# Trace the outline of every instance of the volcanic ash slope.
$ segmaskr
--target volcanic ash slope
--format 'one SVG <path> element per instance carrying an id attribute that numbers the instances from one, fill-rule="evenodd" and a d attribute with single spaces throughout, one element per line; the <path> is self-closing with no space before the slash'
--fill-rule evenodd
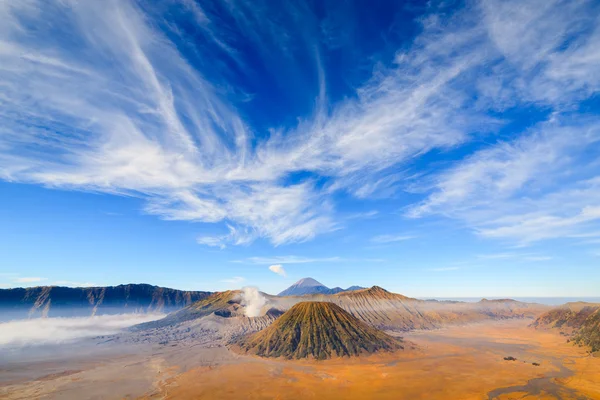
<path id="1" fill-rule="evenodd" d="M 369 326 L 335 304 L 328 302 L 302 302 L 295 305 L 286 312 L 271 325 L 263 330 L 241 340 L 240 346 L 243 351 L 265 357 L 282 357 L 290 359 L 312 358 L 325 359 L 335 356 L 356 356 L 363 353 L 371 353 L 383 350 L 390 351 L 403 348 L 400 341 L 375 328 Z"/>

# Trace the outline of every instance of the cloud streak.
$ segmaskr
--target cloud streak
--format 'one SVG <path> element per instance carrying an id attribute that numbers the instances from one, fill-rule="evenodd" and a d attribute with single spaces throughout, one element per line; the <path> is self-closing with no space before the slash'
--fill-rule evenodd
<path id="1" fill-rule="evenodd" d="M 379 236 L 372 237 L 371 242 L 376 243 L 385 244 L 401 242 L 413 239 L 415 238 L 415 236 L 403 235 L 379 235 Z"/>
<path id="2" fill-rule="evenodd" d="M 276 246 L 309 240 L 344 227 L 336 211 L 336 195 L 345 194 L 361 199 L 393 196 L 402 190 L 417 191 L 426 197 L 405 214 L 414 219 L 436 214 L 462 220 L 482 237 L 528 243 L 586 232 L 600 217 L 590 199 L 599 196 L 594 164 L 586 155 L 598 143 L 598 119 L 569 116 L 579 103 L 596 94 L 600 85 L 600 22 L 597 4 L 587 2 L 479 0 L 449 14 L 427 14 L 420 19 L 420 32 L 413 41 L 400 46 L 391 63 L 373 65 L 371 76 L 354 85 L 355 91 L 343 99 L 330 103 L 324 51 L 318 43 L 332 43 L 332 36 L 320 37 L 316 14 L 303 6 L 285 5 L 278 19 L 262 1 L 250 8 L 242 3 L 226 3 L 218 13 L 192 1 L 173 2 L 172 14 L 185 15 L 202 40 L 190 40 L 185 30 L 152 7 L 125 0 L 52 2 L 31 0 L 0 3 L 3 22 L 0 32 L 0 178 L 7 181 L 33 183 L 49 187 L 143 198 L 145 212 L 167 219 L 219 224 L 223 230 L 197 238 L 198 244 L 222 249 L 229 245 L 246 245 L 262 238 Z M 299 93 L 308 105 L 292 116 L 296 124 L 253 124 L 242 108 L 253 99 L 232 76 L 252 69 L 238 44 L 243 36 L 272 75 L 271 87 L 284 87 L 283 92 Z M 509 120 L 497 114 L 518 106 L 540 107 L 549 117 L 515 139 L 497 140 L 447 168 L 425 167 L 436 171 L 417 184 L 411 183 L 411 163 L 431 153 L 442 154 L 498 132 Z M 294 80 L 279 75 L 272 54 L 312 90 L 293 91 Z M 299 71 L 298 52 L 311 74 Z M 60 24 L 42 23 L 49 19 L 60 19 Z"/>
<path id="3" fill-rule="evenodd" d="M 15 279 L 14 278 L 14 282 L 19 283 L 31 283 L 40 282 L 46 280 L 46 278 L 38 277 L 20 277 Z"/>
<path id="4" fill-rule="evenodd" d="M 436 213 L 464 220 L 483 237 L 513 240 L 525 245 L 540 240 L 584 234 L 592 229 L 600 217 L 596 203 L 592 199 L 599 195 L 600 182 L 594 174 L 596 160 L 586 157 L 586 153 L 593 149 L 600 150 L 600 124 L 595 120 L 582 119 L 565 123 L 559 120 L 538 124 L 527 134 L 512 142 L 499 144 L 477 152 L 454 167 L 434 177 L 434 191 L 420 204 L 411 208 L 406 215 L 413 217 Z"/>
<path id="5" fill-rule="evenodd" d="M 250 257 L 244 260 L 236 260 L 236 262 L 247 262 L 253 264 L 265 265 L 274 264 L 301 264 L 312 263 L 335 262 L 339 262 L 344 260 L 340 257 L 329 257 L 315 258 L 298 256 L 292 255 L 286 256 L 262 257 Z"/>

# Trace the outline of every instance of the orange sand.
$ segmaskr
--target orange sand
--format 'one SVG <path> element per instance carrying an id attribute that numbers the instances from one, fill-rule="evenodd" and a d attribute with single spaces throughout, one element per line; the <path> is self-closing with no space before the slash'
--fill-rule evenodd
<path id="1" fill-rule="evenodd" d="M 591 399 L 600 399 L 600 358 L 589 357 L 584 350 L 566 343 L 565 338 L 552 331 L 537 331 L 527 327 L 527 321 L 512 321 L 449 328 L 437 331 L 409 334 L 406 338 L 417 345 L 419 349 L 361 358 L 320 361 L 287 361 L 246 357 L 236 364 L 194 369 L 170 379 L 164 380 L 156 391 L 144 398 L 189 399 L 364 399 L 488 399 L 488 392 L 497 388 L 526 384 L 529 379 L 538 378 L 558 369 L 556 362 L 575 372 L 572 377 L 553 380 L 560 385 L 578 391 L 577 396 L 561 395 L 563 399 L 585 396 Z M 543 391 L 534 395 L 525 391 L 516 391 L 499 395 L 496 399 L 558 399 L 555 395 Z M 503 346 L 521 346 L 530 346 L 511 355 Z M 516 355 L 518 361 L 504 361 L 503 356 Z M 540 362 L 540 366 L 533 366 L 531 362 Z"/>
<path id="2" fill-rule="evenodd" d="M 292 361 L 235 355 L 222 348 L 204 349 L 183 346 L 164 347 L 148 353 L 125 355 L 82 364 L 77 363 L 27 381 L 8 382 L 0 386 L 0 398 L 9 400 L 50 398 L 61 399 L 132 399 L 323 399 L 466 400 L 470 399 L 489 400 L 492 391 L 498 400 L 513 400 L 600 399 L 600 357 L 591 357 L 585 350 L 569 343 L 555 330 L 535 330 L 527 326 L 530 321 L 519 320 L 457 326 L 435 331 L 424 331 L 407 334 L 405 340 L 416 347 L 393 353 L 387 353 L 364 357 L 316 361 Z M 517 361 L 504 361 L 505 356 L 517 357 Z M 193 367 L 196 365 L 213 365 L 209 367 Z"/>

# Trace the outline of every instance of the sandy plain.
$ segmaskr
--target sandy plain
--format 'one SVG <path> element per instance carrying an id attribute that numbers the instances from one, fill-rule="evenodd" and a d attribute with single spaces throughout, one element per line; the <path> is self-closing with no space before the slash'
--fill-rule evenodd
<path id="1" fill-rule="evenodd" d="M 222 347 L 180 345 L 145 347 L 97 348 L 95 352 L 78 357 L 43 362 L 31 359 L 0 364 L 0 399 L 303 399 L 455 399 L 466 400 L 551 399 L 568 400 L 600 399 L 600 358 L 591 356 L 582 348 L 574 346 L 555 330 L 537 330 L 527 327 L 531 320 L 510 320 L 457 326 L 431 331 L 418 331 L 403 335 L 406 341 L 415 344 L 403 351 L 379 354 L 366 357 L 334 359 L 325 361 L 293 361 L 242 356 Z M 503 360 L 509 356 L 516 357 L 516 361 Z"/>

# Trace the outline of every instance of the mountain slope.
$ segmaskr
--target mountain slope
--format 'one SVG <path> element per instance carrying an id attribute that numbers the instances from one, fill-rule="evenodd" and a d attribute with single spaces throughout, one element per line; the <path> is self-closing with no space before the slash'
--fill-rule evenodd
<path id="1" fill-rule="evenodd" d="M 247 352 L 265 357 L 284 357 L 290 359 L 310 358 L 325 359 L 334 356 L 356 356 L 362 353 L 370 353 L 382 350 L 393 350 L 403 348 L 398 340 L 378 330 L 367 325 L 338 306 L 329 302 L 301 302 L 292 307 L 267 328 L 241 341 L 240 347 Z"/>
<path id="2" fill-rule="evenodd" d="M 241 291 L 235 289 L 234 291 L 216 292 L 196 302 L 170 314 L 162 319 L 137 325 L 131 328 L 133 330 L 155 329 L 161 327 L 170 326 L 197 319 L 216 313 L 218 316 L 227 317 L 245 315 L 241 305 Z"/>
<path id="3" fill-rule="evenodd" d="M 549 308 L 542 305 L 519 302 L 514 300 L 486 301 L 474 303 L 460 302 L 428 301 L 415 299 L 399 294 L 392 293 L 378 286 L 374 286 L 368 289 L 341 292 L 333 295 L 316 295 L 297 297 L 280 298 L 281 302 L 286 301 L 289 308 L 294 302 L 307 301 L 326 301 L 333 302 L 359 319 L 377 328 L 406 331 L 417 329 L 434 329 L 448 324 L 473 322 L 485 320 L 516 318 L 535 318 Z"/>
<path id="4" fill-rule="evenodd" d="M 575 336 L 575 342 L 580 343 L 589 347 L 592 352 L 600 352 L 600 307 L 597 307 L 595 311 L 588 316 Z"/>
<path id="5" fill-rule="evenodd" d="M 43 316 L 57 317 L 98 315 L 103 314 L 114 314 L 128 312 L 144 312 L 153 311 L 170 312 L 184 307 L 208 296 L 210 292 L 188 291 L 183 291 L 144 284 L 130 284 L 108 287 L 97 287 L 75 288 L 55 286 L 44 286 L 28 288 L 0 289 L 0 314 L 4 320 Z"/>
<path id="6" fill-rule="evenodd" d="M 260 312 L 257 317 L 246 317 L 242 291 L 231 291 L 216 293 L 181 310 L 170 314 L 163 319 L 139 325 L 130 329 L 139 336 L 137 340 L 148 340 L 159 337 L 171 340 L 213 340 L 217 343 L 226 344 L 245 334 L 255 332 L 268 326 L 278 319 L 279 315 L 293 308 L 296 304 L 309 301 L 334 303 L 355 318 L 374 328 L 385 330 L 404 331 L 423 329 L 433 329 L 455 324 L 515 318 L 534 318 L 551 308 L 547 306 L 510 300 L 497 300 L 476 302 L 436 301 L 419 300 L 390 292 L 377 286 L 367 289 L 341 292 L 333 295 L 321 294 L 298 296 L 272 296 L 261 292 Z"/>
<path id="7" fill-rule="evenodd" d="M 567 334 L 572 334 L 574 342 L 588 346 L 592 352 L 600 351 L 600 304 L 580 302 L 568 303 L 564 305 L 553 309 L 541 315 L 531 326 L 538 328 L 556 328 Z"/>

